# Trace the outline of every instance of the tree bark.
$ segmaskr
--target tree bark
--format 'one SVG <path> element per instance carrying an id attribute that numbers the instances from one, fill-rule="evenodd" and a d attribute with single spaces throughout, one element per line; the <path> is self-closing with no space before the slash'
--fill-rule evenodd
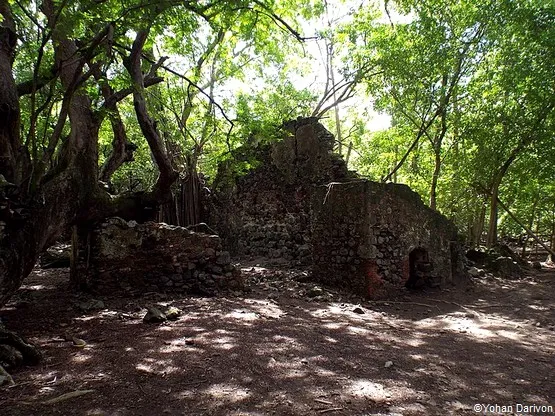
<path id="1" fill-rule="evenodd" d="M 500 180 L 492 186 L 490 198 L 490 207 L 488 228 L 488 232 L 486 242 L 486 248 L 492 248 L 497 242 L 498 204 L 499 187 L 500 183 Z"/>
<path id="2" fill-rule="evenodd" d="M 124 195 L 114 199 L 98 186 L 98 139 L 100 120 L 92 109 L 92 101 L 86 91 L 78 87 L 88 75 L 83 70 L 87 58 L 74 42 L 64 37 L 63 32 L 52 30 L 55 60 L 63 90 L 72 96 L 68 101 L 67 114 L 70 126 L 69 135 L 59 155 L 57 164 L 45 174 L 32 195 L 25 201 L 16 201 L 23 207 L 17 217 L 0 218 L 0 308 L 13 295 L 33 268 L 40 253 L 73 225 L 102 219 L 108 216 L 119 215 L 129 218 L 135 216 L 152 219 L 163 189 L 168 191 L 174 177 L 162 158 L 157 158 L 164 181 L 163 188 L 159 187 L 156 192 L 133 195 Z M 0 78 L 2 83 L 0 93 L 0 149 L 7 151 L 0 156 L 9 158 L 7 165 L 0 163 L 0 170 L 10 179 L 18 169 L 16 152 L 19 141 L 19 109 L 17 101 L 17 88 L 13 79 L 11 68 L 12 58 L 5 42 L 0 45 Z M 139 119 L 151 129 L 154 125 L 147 112 L 144 97 L 139 96 L 140 91 L 134 91 L 140 102 L 136 105 Z M 42 9 L 50 25 L 54 25 L 57 11 L 52 0 L 44 0 Z M 0 0 L 0 11 L 6 23 L 10 18 L 7 0 Z M 161 150 L 157 143 L 153 143 L 152 137 L 146 136 L 155 154 Z M 7 33 L 5 24 L 1 27 L 3 36 Z M 140 79 L 143 86 L 145 81 L 140 73 Z"/>
<path id="3" fill-rule="evenodd" d="M 128 71 L 133 81 L 133 102 L 140 128 L 148 143 L 160 172 L 157 182 L 155 186 L 155 191 L 160 195 L 167 194 L 170 190 L 171 184 L 177 179 L 178 175 L 173 169 L 154 121 L 148 114 L 146 103 L 143 93 L 145 87 L 144 78 L 141 68 L 141 56 L 143 48 L 149 34 L 149 30 L 145 29 L 138 32 L 129 57 L 125 59 L 124 64 Z"/>
<path id="4" fill-rule="evenodd" d="M 0 26 L 0 173 L 8 181 L 12 183 L 18 183 L 20 179 L 17 174 L 17 161 L 21 146 L 19 125 L 20 123 L 20 117 L 19 98 L 17 92 L 17 87 L 12 72 L 12 67 L 15 55 L 15 51 L 17 39 L 14 22 L 9 7 L 8 0 L 0 0 L 0 15 L 2 19 Z"/>
<path id="5" fill-rule="evenodd" d="M 440 174 L 442 161 L 441 160 L 441 156 L 438 150 L 434 151 L 435 158 L 434 169 L 432 177 L 432 181 L 430 191 L 430 208 L 436 210 L 437 204 L 437 187 Z"/>

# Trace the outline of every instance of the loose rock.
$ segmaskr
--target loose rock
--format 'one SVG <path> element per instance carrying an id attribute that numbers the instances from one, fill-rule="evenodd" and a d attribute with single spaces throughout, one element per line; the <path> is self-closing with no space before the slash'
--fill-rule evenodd
<path id="1" fill-rule="evenodd" d="M 148 323 L 161 323 L 166 321 L 167 319 L 166 315 L 158 309 L 154 307 L 149 307 L 148 310 L 147 314 L 143 317 L 143 322 Z"/>
<path id="2" fill-rule="evenodd" d="M 84 312 L 86 312 L 94 310 L 101 310 L 105 308 L 105 304 L 102 300 L 98 300 L 93 299 L 86 301 L 78 304 L 78 308 Z"/>

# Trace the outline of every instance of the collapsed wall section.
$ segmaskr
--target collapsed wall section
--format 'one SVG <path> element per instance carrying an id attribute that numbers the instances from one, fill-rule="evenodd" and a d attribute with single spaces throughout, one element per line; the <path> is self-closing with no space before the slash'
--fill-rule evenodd
<path id="1" fill-rule="evenodd" d="M 117 218 L 111 218 L 88 232 L 85 238 L 79 239 L 79 259 L 76 267 L 81 281 L 86 283 L 87 288 L 99 293 L 107 294 L 115 292 L 142 293 L 150 291 L 167 291 L 208 295 L 214 295 L 226 288 L 240 288 L 242 284 L 239 271 L 232 265 L 229 252 L 223 250 L 221 240 L 218 236 L 194 232 L 182 227 L 172 226 L 162 223 L 149 222 L 142 224 Z"/>
<path id="2" fill-rule="evenodd" d="M 358 180 L 344 183 L 338 183 L 316 188 L 312 194 L 311 203 L 311 219 L 314 279 L 330 285 L 348 287 L 358 294 L 372 298 L 384 297 L 404 287 L 438 286 L 453 282 L 463 274 L 458 254 L 457 232 L 455 226 L 442 215 L 424 205 L 418 195 L 405 185 L 377 183 L 365 180 Z"/>

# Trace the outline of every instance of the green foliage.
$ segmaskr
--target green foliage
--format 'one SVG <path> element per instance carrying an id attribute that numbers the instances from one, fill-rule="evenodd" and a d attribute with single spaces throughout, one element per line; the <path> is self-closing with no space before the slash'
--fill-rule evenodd
<path id="1" fill-rule="evenodd" d="M 480 0 L 388 0 L 388 16 L 381 5 L 344 0 L 345 19 L 337 19 L 314 33 L 333 47 L 337 75 L 364 84 L 354 108 L 342 108 L 341 130 L 344 155 L 352 142 L 351 165 L 374 180 L 388 179 L 409 184 L 442 212 L 455 219 L 463 230 L 473 228 L 494 189 L 521 220 L 548 234 L 554 225 L 555 132 L 555 5 L 544 1 Z M 313 76 L 300 28 L 312 27 L 330 6 L 321 0 L 203 1 L 199 2 L 84 0 L 73 2 L 53 2 L 60 10 L 55 30 L 78 42 L 79 54 L 90 57 L 84 72 L 94 67 L 100 72 L 79 84 L 77 93 L 89 95 L 99 118 L 104 118 L 98 141 L 99 165 L 109 158 L 114 134 L 107 119 L 117 113 L 105 108 L 102 89 L 107 86 L 115 92 L 129 88 L 132 82 L 123 64 L 138 30 L 151 29 L 144 50 L 143 69 L 146 74 L 161 57 L 169 57 L 157 71 L 165 80 L 145 90 L 149 112 L 154 117 L 174 167 L 184 175 L 199 169 L 213 176 L 219 163 L 241 153 L 233 174 L 243 174 L 260 162 L 255 152 L 280 136 L 279 129 L 284 121 L 311 114 L 319 95 L 317 87 L 300 87 L 300 81 Z M 46 18 L 35 1 L 23 0 L 10 3 L 18 30 L 19 44 L 13 72 L 18 83 L 36 79 L 35 91 L 21 98 L 21 133 L 35 164 L 45 155 L 62 109 L 63 89 L 53 66 L 56 49 Z M 131 96 L 117 103 L 117 111 L 125 124 L 127 139 L 138 146 L 134 162 L 123 165 L 111 178 L 117 190 L 147 190 L 156 180 L 157 170 L 137 122 Z M 370 132 L 368 113 L 360 110 L 370 102 L 375 109 L 391 115 L 392 127 L 384 131 Z M 499 218 L 500 234 L 520 233 L 518 225 L 505 214 Z M 330 116 L 322 121 L 334 132 L 337 121 Z M 109 33 L 102 42 L 94 43 L 100 33 Z M 62 127 L 62 138 L 68 134 L 69 122 Z M 55 155 L 47 161 L 47 168 L 55 164 Z"/>
<path id="2" fill-rule="evenodd" d="M 540 208 L 532 209 L 535 204 L 551 206 L 541 195 L 548 194 L 544 190 L 554 167 L 553 151 L 555 86 L 553 82 L 555 50 L 555 10 L 553 6 L 538 2 L 512 2 L 429 0 L 424 1 L 400 0 L 388 5 L 408 16 L 399 22 L 376 18 L 376 8 L 359 9 L 353 24 L 343 31 L 351 49 L 352 65 L 371 65 L 380 69 L 382 73 L 365 77 L 365 85 L 375 101 L 375 108 L 392 114 L 393 127 L 386 131 L 366 135 L 366 141 L 356 142 L 358 168 L 375 179 L 381 179 L 397 165 L 416 139 L 416 143 L 392 179 L 407 183 L 428 198 L 434 169 L 441 173 L 437 181 L 437 207 L 447 215 L 454 218 L 463 229 L 477 221 L 476 214 L 488 196 L 487 191 L 500 182 L 500 196 L 525 223 L 540 218 Z M 506 214 L 499 221 L 502 233 L 516 232 L 518 227 Z"/>

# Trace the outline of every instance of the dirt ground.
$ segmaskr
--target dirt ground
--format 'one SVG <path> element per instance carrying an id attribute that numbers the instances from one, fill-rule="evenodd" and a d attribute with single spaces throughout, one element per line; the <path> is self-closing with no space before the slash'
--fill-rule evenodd
<path id="1" fill-rule="evenodd" d="M 97 297 L 78 295 L 68 289 L 67 270 L 36 270 L 16 297 L 0 314 L 4 324 L 40 346 L 45 358 L 40 366 L 22 368 L 13 374 L 16 385 L 0 388 L 0 415 L 322 415 L 392 415 L 553 414 L 530 411 L 516 405 L 555 406 L 555 268 L 530 272 L 521 280 L 503 280 L 490 275 L 476 280 L 467 288 L 404 294 L 387 302 L 370 302 L 305 281 L 307 272 L 245 263 L 243 269 L 250 291 L 213 298 L 181 297 L 151 293 L 138 298 Z M 144 324 L 145 306 L 176 306 L 184 311 L 177 321 L 160 324 Z M 103 300 L 90 309 L 78 307 L 90 299 Z M 76 346 L 73 337 L 85 341 L 85 346 Z"/>

